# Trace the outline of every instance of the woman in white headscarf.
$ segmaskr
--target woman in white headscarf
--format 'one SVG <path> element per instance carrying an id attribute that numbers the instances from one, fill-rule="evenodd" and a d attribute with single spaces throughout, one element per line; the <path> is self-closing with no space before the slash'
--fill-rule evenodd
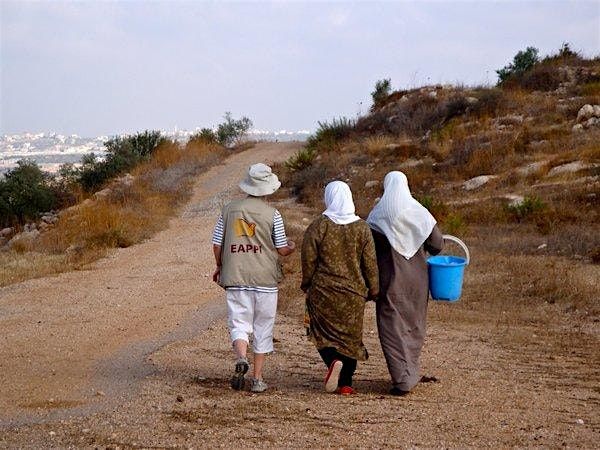
<path id="1" fill-rule="evenodd" d="M 308 330 L 310 339 L 314 342 L 329 371 L 325 379 L 325 389 L 329 392 L 336 392 L 346 395 L 353 393 L 352 380 L 358 360 L 366 360 L 368 355 L 362 341 L 364 308 L 366 300 L 375 298 L 378 292 L 378 273 L 373 239 L 369 226 L 356 214 L 349 185 L 340 181 L 335 181 L 326 185 L 325 194 L 326 210 L 309 226 L 304 236 L 302 250 L 302 290 L 307 292 L 307 311 L 309 318 Z"/>
<path id="2" fill-rule="evenodd" d="M 437 254 L 443 249 L 443 238 L 434 218 L 426 208 L 413 198 L 410 192 L 407 177 L 401 172 L 395 171 L 387 174 L 384 180 L 384 194 L 369 215 L 367 221 L 373 231 L 379 268 L 380 294 L 377 303 L 377 321 L 380 340 L 392 381 L 391 395 L 406 395 L 419 381 L 419 360 L 426 332 L 426 318 L 428 298 L 428 270 L 426 262 L 426 253 Z"/>

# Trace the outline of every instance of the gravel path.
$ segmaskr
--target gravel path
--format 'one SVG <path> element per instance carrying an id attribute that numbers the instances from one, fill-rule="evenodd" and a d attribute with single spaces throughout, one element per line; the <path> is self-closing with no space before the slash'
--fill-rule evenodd
<path id="1" fill-rule="evenodd" d="M 214 222 L 222 204 L 239 194 L 236 186 L 250 164 L 261 161 L 270 162 L 284 160 L 297 150 L 298 144 L 274 144 L 264 143 L 250 150 L 233 155 L 222 165 L 214 167 L 200 177 L 195 185 L 193 196 L 178 218 L 172 220 L 169 227 L 142 244 L 113 251 L 110 256 L 92 265 L 88 269 L 30 281 L 0 289 L 0 328 L 2 332 L 0 351 L 0 419 L 3 426 L 61 419 L 74 414 L 88 413 L 113 404 L 119 393 L 154 370 L 143 362 L 143 356 L 168 343 L 196 333 L 224 312 L 220 304 L 221 289 L 209 280 L 213 269 L 213 257 L 209 243 Z"/>

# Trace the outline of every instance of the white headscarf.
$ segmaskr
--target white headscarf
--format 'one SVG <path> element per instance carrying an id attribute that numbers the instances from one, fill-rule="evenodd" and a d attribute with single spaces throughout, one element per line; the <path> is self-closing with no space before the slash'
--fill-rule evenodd
<path id="1" fill-rule="evenodd" d="M 407 179 L 404 173 L 398 171 L 394 171 L 387 174 L 384 180 L 384 194 L 368 216 L 367 221 L 371 228 L 385 235 L 394 249 L 408 260 L 415 255 L 432 231 L 436 221 L 429 211 L 413 198 L 410 192 Z"/>
<path id="2" fill-rule="evenodd" d="M 324 198 L 326 209 L 323 213 L 336 224 L 344 225 L 352 223 L 360 219 L 360 217 L 355 214 L 355 207 L 353 202 L 351 190 L 347 184 L 341 181 L 333 181 L 326 186 Z"/>

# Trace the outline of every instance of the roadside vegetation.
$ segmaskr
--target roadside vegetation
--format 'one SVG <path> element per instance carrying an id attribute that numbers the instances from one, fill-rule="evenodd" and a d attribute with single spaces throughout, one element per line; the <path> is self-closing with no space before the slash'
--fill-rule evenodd
<path id="1" fill-rule="evenodd" d="M 146 239 L 165 227 L 179 206 L 189 198 L 194 177 L 220 161 L 232 152 L 247 148 L 241 141 L 251 124 L 248 118 L 234 121 L 228 113 L 216 133 L 208 129 L 202 131 L 183 144 L 168 139 L 156 131 L 147 131 L 133 135 L 113 138 L 105 143 L 106 155 L 102 159 L 92 154 L 83 157 L 81 165 L 64 164 L 56 176 L 45 173 L 32 161 L 21 161 L 0 180 L 0 224 L 12 230 L 3 240 L 5 244 L 0 253 L 0 286 L 32 278 L 79 268 L 105 254 L 108 249 L 129 246 Z"/>
<path id="2" fill-rule="evenodd" d="M 336 178 L 350 183 L 359 215 L 365 218 L 382 192 L 382 180 L 387 172 L 400 169 L 407 175 L 413 195 L 434 214 L 444 232 L 459 236 L 472 248 L 473 262 L 467 271 L 464 301 L 451 307 L 434 307 L 433 318 L 485 326 L 494 320 L 509 335 L 522 333 L 517 326 L 548 325 L 549 345 L 565 348 L 569 342 L 575 346 L 582 336 L 569 335 L 562 343 L 555 331 L 566 326 L 595 330 L 600 320 L 600 306 L 597 301 L 600 275 L 600 137 L 600 99 L 600 58 L 584 58 L 566 44 L 555 54 L 540 58 L 538 50 L 529 46 L 498 72 L 500 80 L 496 86 L 473 86 L 434 85 L 410 89 L 391 90 L 391 79 L 378 81 L 372 93 L 373 105 L 369 114 L 355 121 L 342 118 L 322 123 L 303 149 L 278 169 L 286 191 L 279 196 L 294 195 L 307 209 L 283 210 L 297 221 L 291 232 L 298 238 L 308 218 L 322 210 L 323 186 Z M 285 268 L 297 284 L 300 263 L 291 257 Z M 300 301 L 286 305 L 282 305 L 301 317 Z M 449 246 L 449 253 L 460 251 Z"/>

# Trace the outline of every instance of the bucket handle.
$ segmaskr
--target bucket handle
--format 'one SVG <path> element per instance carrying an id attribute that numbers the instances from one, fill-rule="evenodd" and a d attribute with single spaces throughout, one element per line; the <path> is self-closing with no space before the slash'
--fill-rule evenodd
<path id="1" fill-rule="evenodd" d="M 463 241 L 452 235 L 446 234 L 442 236 L 444 240 L 446 240 L 451 241 L 459 245 L 463 250 L 466 256 L 466 264 L 468 265 L 470 261 L 470 253 L 467 246 L 466 245 Z"/>

